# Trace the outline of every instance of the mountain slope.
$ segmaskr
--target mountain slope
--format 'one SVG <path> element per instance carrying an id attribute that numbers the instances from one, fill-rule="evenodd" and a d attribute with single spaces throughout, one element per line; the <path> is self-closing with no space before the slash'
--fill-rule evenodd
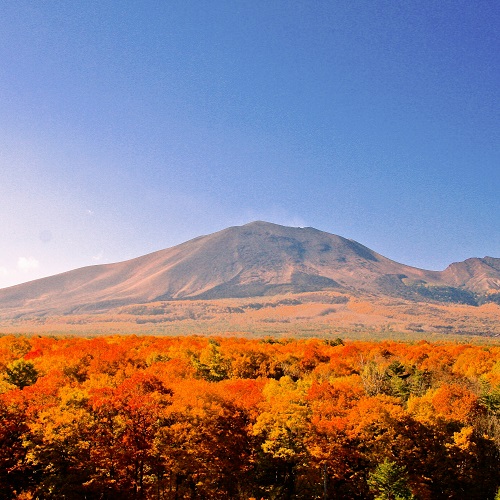
<path id="1" fill-rule="evenodd" d="M 231 227 L 213 234 L 199 237 L 177 246 L 120 263 L 87 267 L 0 290 L 0 313 L 5 314 L 51 314 L 100 311 L 121 305 L 166 300 L 204 298 L 245 297 L 332 289 L 354 293 L 400 296 L 408 298 L 426 296 L 422 291 L 442 287 L 461 287 L 469 293 L 480 293 L 500 289 L 500 258 L 473 259 L 452 265 L 443 272 L 421 270 L 395 262 L 352 240 L 310 228 L 292 228 L 264 222 L 255 222 L 243 226 Z"/>
<path id="2" fill-rule="evenodd" d="M 500 258 L 485 257 L 484 259 L 474 258 L 468 259 L 462 262 L 452 264 L 442 272 L 442 279 L 452 286 L 461 287 L 477 293 L 497 293 L 500 289 Z"/>

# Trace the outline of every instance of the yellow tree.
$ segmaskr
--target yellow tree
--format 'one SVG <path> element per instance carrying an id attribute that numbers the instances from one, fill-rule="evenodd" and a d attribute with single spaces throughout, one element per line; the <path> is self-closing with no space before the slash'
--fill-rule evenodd
<path id="1" fill-rule="evenodd" d="M 310 409 L 306 399 L 307 390 L 310 384 L 301 380 L 294 382 L 288 375 L 278 380 L 269 380 L 263 390 L 264 401 L 260 404 L 260 413 L 253 427 L 253 433 L 262 439 L 261 447 L 266 457 L 272 459 L 267 467 L 268 483 L 269 490 L 282 492 L 283 498 L 289 499 L 293 498 L 298 486 L 297 478 L 303 464 L 307 463 L 307 450 L 305 442 L 310 423 Z M 266 464 L 265 456 L 261 463 Z"/>

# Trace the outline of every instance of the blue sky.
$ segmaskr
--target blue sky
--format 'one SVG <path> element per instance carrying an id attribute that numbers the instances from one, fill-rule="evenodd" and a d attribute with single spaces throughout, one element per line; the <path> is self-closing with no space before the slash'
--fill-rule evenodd
<path id="1" fill-rule="evenodd" d="M 391 259 L 418 267 L 442 269 L 452 262 L 475 256 L 500 256 L 500 95 L 500 4 L 496 1 L 273 1 L 44 1 L 0 1 L 0 287 L 83 266 L 125 260 L 234 225 L 258 219 L 294 226 L 310 226 L 357 240 Z"/>

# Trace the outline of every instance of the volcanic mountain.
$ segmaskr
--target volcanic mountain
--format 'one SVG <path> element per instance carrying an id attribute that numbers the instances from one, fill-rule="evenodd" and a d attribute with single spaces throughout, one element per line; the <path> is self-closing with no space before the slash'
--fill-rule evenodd
<path id="1" fill-rule="evenodd" d="M 82 268 L 0 290 L 0 314 L 9 316 L 23 314 L 42 315 L 98 312 L 124 305 L 166 300 L 235 298 L 326 290 L 420 300 L 430 300 L 472 303 L 486 294 L 500 295 L 500 259 L 488 257 L 453 264 L 441 272 L 418 269 L 395 262 L 352 240 L 311 228 L 286 227 L 265 222 L 253 222 L 243 226 L 231 227 L 213 234 L 199 237 L 174 247 L 159 251 L 124 262 Z"/>

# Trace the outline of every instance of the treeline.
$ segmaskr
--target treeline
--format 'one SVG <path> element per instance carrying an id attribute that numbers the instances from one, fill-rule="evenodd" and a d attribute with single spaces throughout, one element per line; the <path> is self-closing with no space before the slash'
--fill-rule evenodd
<path id="1" fill-rule="evenodd" d="M 0 336 L 0 498 L 35 499 L 387 499 L 494 499 L 500 484 L 500 347 L 450 344 L 375 342 L 345 342 L 337 340 L 256 340 L 192 337 L 161 338 L 127 336 L 90 339 Z"/>

